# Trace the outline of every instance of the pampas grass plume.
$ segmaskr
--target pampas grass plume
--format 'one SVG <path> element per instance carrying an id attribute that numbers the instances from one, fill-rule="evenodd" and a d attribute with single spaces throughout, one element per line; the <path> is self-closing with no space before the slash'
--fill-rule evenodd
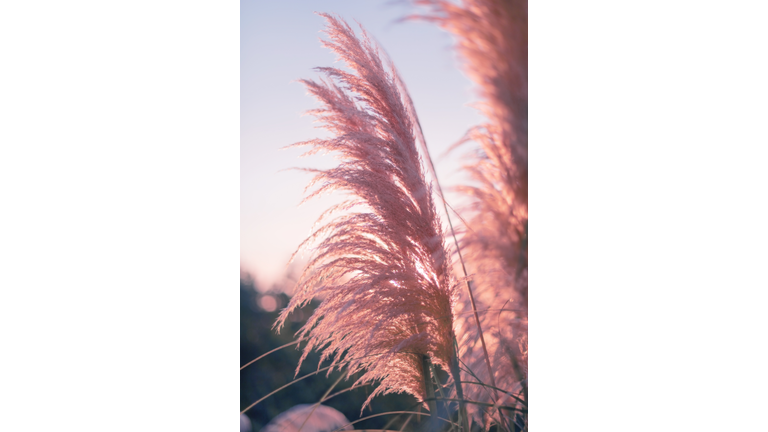
<path id="1" fill-rule="evenodd" d="M 456 36 L 458 52 L 463 61 L 464 70 L 476 84 L 481 101 L 479 107 L 488 122 L 471 129 L 462 142 L 472 141 L 480 147 L 470 155 L 464 167 L 476 185 L 455 188 L 471 197 L 471 205 L 464 209 L 469 216 L 466 232 L 461 241 L 461 249 L 474 275 L 475 298 L 477 309 L 482 311 L 480 321 L 493 367 L 491 380 L 478 341 L 478 331 L 468 299 L 464 295 L 458 305 L 457 333 L 460 339 L 461 355 L 470 370 L 485 383 L 495 381 L 498 387 L 511 391 L 521 389 L 521 380 L 527 389 L 528 260 L 527 251 L 528 225 L 528 111 L 527 0 L 463 0 L 456 2 L 441 0 L 413 0 L 414 4 L 426 7 L 428 12 L 415 17 L 433 22 Z M 492 401 L 495 394 L 482 387 L 468 386 L 465 391 L 469 397 L 478 400 Z M 464 378 L 470 380 L 475 378 L 468 373 Z"/>
<path id="2" fill-rule="evenodd" d="M 379 394 L 407 392 L 422 400 L 426 397 L 422 358 L 426 358 L 447 370 L 454 357 L 454 327 L 453 311 L 457 297 L 456 284 L 449 272 L 449 255 L 443 242 L 442 228 L 435 209 L 430 186 L 425 180 L 415 137 L 416 114 L 408 107 L 409 100 L 393 66 L 384 59 L 361 26 L 362 39 L 358 38 L 346 22 L 330 14 L 321 14 L 327 21 L 325 46 L 337 54 L 350 71 L 327 67 L 317 68 L 326 78 L 301 81 L 322 106 L 310 112 L 334 137 L 293 144 L 309 147 L 308 154 L 323 151 L 335 154 L 339 160 L 338 166 L 325 170 L 311 170 L 314 174 L 307 199 L 332 191 L 344 191 L 351 199 L 325 212 L 321 221 L 338 211 L 343 213 L 318 229 L 300 246 L 300 250 L 312 250 L 312 257 L 300 279 L 290 304 L 280 314 L 275 326 L 280 329 L 291 312 L 315 298 L 322 298 L 322 302 L 297 336 L 309 338 L 301 360 L 313 349 L 322 351 L 321 362 L 330 359 L 335 368 L 347 367 L 349 374 L 363 372 L 355 384 L 380 382 L 363 407 Z"/>

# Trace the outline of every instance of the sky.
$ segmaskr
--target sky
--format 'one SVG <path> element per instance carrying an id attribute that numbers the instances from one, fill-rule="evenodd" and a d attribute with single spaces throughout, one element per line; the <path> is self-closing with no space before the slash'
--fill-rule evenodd
<path id="1" fill-rule="evenodd" d="M 323 130 L 316 128 L 312 117 L 302 114 L 318 105 L 297 80 L 318 78 L 312 68 L 323 66 L 341 67 L 331 52 L 321 46 L 319 40 L 326 21 L 313 12 L 326 12 L 338 14 L 356 29 L 356 19 L 390 57 L 399 71 L 413 99 L 431 153 L 444 190 L 462 179 L 459 171 L 461 151 L 444 154 L 472 126 L 482 121 L 480 114 L 470 106 L 476 99 L 471 81 L 461 72 L 459 61 L 452 48 L 453 38 L 433 24 L 399 20 L 415 10 L 408 6 L 380 0 L 360 1 L 302 1 L 280 2 L 242 0 L 241 5 L 241 69 L 240 240 L 241 270 L 251 274 L 261 289 L 266 290 L 286 276 L 289 257 L 310 233 L 314 222 L 324 209 L 336 201 L 338 197 L 324 197 L 299 206 L 311 175 L 290 169 L 297 167 L 328 168 L 335 162 L 331 156 L 300 157 L 302 149 L 281 149 L 295 142 L 329 135 Z M 447 193 L 450 204 L 455 203 Z"/>

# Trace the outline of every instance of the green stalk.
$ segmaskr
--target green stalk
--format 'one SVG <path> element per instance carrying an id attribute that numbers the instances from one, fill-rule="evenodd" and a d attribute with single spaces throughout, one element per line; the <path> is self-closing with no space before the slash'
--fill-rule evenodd
<path id="1" fill-rule="evenodd" d="M 461 383 L 460 369 L 459 367 L 456 352 L 451 358 L 450 367 L 451 374 L 454 380 L 457 396 L 459 400 L 459 406 L 460 424 L 465 432 L 469 432 L 469 427 L 467 411 L 464 399 L 463 389 Z"/>
<path id="2" fill-rule="evenodd" d="M 437 422 L 438 418 L 437 409 L 437 404 L 435 398 L 435 394 L 431 376 L 430 362 L 428 356 L 422 354 L 422 362 L 424 382 L 428 401 L 428 405 L 430 413 L 430 417 L 428 430 L 431 432 L 437 430 Z"/>

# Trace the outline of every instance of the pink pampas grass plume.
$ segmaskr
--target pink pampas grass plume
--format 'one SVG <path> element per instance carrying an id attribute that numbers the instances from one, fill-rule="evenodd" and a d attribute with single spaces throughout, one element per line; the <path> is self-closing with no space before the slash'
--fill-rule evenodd
<path id="1" fill-rule="evenodd" d="M 464 70 L 478 86 L 478 92 L 481 99 L 480 110 L 490 121 L 478 129 L 496 138 L 492 143 L 480 142 L 486 157 L 492 160 L 508 184 L 518 204 L 527 208 L 527 161 L 528 95 L 527 0 L 463 0 L 458 4 L 444 0 L 412 0 L 414 4 L 429 7 L 429 13 L 415 17 L 436 23 L 456 36 L 458 53 L 462 57 Z"/>
<path id="2" fill-rule="evenodd" d="M 469 216 L 465 234 L 461 242 L 461 250 L 473 274 L 475 300 L 493 369 L 493 376 L 498 387 L 509 391 L 527 387 L 528 260 L 527 256 L 528 182 L 528 112 L 527 0 L 463 0 L 459 3 L 440 0 L 413 0 L 414 4 L 427 7 L 428 13 L 416 17 L 433 22 L 456 36 L 458 52 L 463 61 L 464 70 L 477 85 L 481 101 L 479 108 L 489 121 L 470 130 L 463 141 L 472 141 L 480 145 L 464 167 L 478 186 L 457 187 L 471 198 L 472 204 L 465 210 Z M 480 345 L 478 332 L 469 301 L 464 294 L 458 305 L 457 331 L 462 358 L 470 369 L 485 383 L 491 382 Z M 476 400 L 492 401 L 497 395 L 480 386 L 466 386 L 465 393 Z M 463 379 L 475 380 L 469 373 Z"/>
<path id="3" fill-rule="evenodd" d="M 321 362 L 329 358 L 336 368 L 347 367 L 350 374 L 364 372 L 355 384 L 377 382 L 381 383 L 365 402 L 363 408 L 378 394 L 407 392 L 422 400 L 426 397 L 423 363 L 424 356 L 447 371 L 454 356 L 453 306 L 456 300 L 455 287 L 449 272 L 449 261 L 430 187 L 425 181 L 415 139 L 416 116 L 409 108 L 407 96 L 393 66 L 386 64 L 363 29 L 361 41 L 343 20 L 327 14 L 319 14 L 327 20 L 326 39 L 322 44 L 336 53 L 352 72 L 331 68 L 316 68 L 327 77 L 319 81 L 302 80 L 309 92 L 321 102 L 321 108 L 310 111 L 333 137 L 294 144 L 311 147 L 307 153 L 322 151 L 334 153 L 339 161 L 338 166 L 327 170 L 310 170 L 316 175 L 308 187 L 318 186 L 305 200 L 330 191 L 345 191 L 351 199 L 321 216 L 321 220 L 336 211 L 344 212 L 313 233 L 299 248 L 306 249 L 315 244 L 312 258 L 300 279 L 291 302 L 281 313 L 275 325 L 279 330 L 290 313 L 316 297 L 324 299 L 297 336 L 309 338 L 302 359 L 313 349 L 322 350 Z"/>

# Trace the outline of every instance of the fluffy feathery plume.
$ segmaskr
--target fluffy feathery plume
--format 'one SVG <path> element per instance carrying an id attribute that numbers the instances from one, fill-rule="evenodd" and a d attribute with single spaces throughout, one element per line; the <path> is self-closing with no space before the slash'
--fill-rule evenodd
<path id="1" fill-rule="evenodd" d="M 327 77 L 319 81 L 302 80 L 309 92 L 321 102 L 321 108 L 310 111 L 334 137 L 297 143 L 293 146 L 310 146 L 308 153 L 333 152 L 340 161 L 338 166 L 327 170 L 311 170 L 315 175 L 307 190 L 317 186 L 305 200 L 330 191 L 343 191 L 352 198 L 325 213 L 318 222 L 337 210 L 343 213 L 317 230 L 300 246 L 299 251 L 314 245 L 312 257 L 300 279 L 290 304 L 281 313 L 275 325 L 279 330 L 290 313 L 315 297 L 324 299 L 297 336 L 309 338 L 301 362 L 312 349 L 322 350 L 321 362 L 331 358 L 334 368 L 346 367 L 350 374 L 364 372 L 355 384 L 377 382 L 381 383 L 364 403 L 363 408 L 378 394 L 407 392 L 422 400 L 426 397 L 424 357 L 446 370 L 454 359 L 453 307 L 456 301 L 455 284 L 450 275 L 450 264 L 430 187 L 425 180 L 415 138 L 416 119 L 394 67 L 382 57 L 363 29 L 361 41 L 343 20 L 327 14 L 319 14 L 327 20 L 326 39 L 322 44 L 336 53 L 352 72 L 331 68 L 316 68 Z"/>
<path id="2" fill-rule="evenodd" d="M 464 167 L 477 185 L 457 188 L 470 196 L 472 204 L 467 208 L 468 222 L 461 244 L 461 250 L 473 274 L 476 305 L 493 367 L 493 374 L 497 387 L 515 391 L 527 388 L 527 340 L 528 306 L 527 236 L 528 202 L 527 198 L 528 156 L 527 136 L 528 116 L 527 0 L 463 0 L 459 3 L 441 0 L 412 0 L 415 4 L 427 7 L 428 13 L 415 17 L 433 22 L 456 36 L 458 53 L 462 57 L 464 70 L 477 85 L 481 99 L 479 108 L 489 121 L 470 130 L 463 141 L 472 141 L 480 145 Z M 485 383 L 490 383 L 489 374 L 479 342 L 478 331 L 469 301 L 465 293 L 458 305 L 457 330 L 460 340 L 461 357 L 472 371 Z M 471 399 L 492 400 L 500 395 L 480 386 L 466 386 L 465 391 Z M 470 380 L 476 379 L 468 374 L 464 377 Z"/>

